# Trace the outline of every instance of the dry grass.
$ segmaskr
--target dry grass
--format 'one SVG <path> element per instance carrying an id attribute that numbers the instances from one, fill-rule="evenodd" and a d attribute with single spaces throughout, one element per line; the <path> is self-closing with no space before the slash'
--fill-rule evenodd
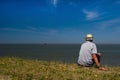
<path id="1" fill-rule="evenodd" d="M 0 58 L 0 80 L 120 80 L 120 67 L 116 67 L 104 66 L 108 68 L 108 71 L 101 71 L 93 67 L 81 67 L 76 64 L 67 64 L 60 62 L 51 62 L 45 61 L 33 60 L 17 58 L 11 57 L 12 58 L 6 57 L 2 58 Z"/>

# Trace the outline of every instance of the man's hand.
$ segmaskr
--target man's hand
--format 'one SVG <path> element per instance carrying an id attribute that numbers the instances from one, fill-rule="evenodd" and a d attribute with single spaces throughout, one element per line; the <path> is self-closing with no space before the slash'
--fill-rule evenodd
<path id="1" fill-rule="evenodd" d="M 99 70 L 106 71 L 107 71 L 107 69 L 103 67 L 99 67 Z"/>

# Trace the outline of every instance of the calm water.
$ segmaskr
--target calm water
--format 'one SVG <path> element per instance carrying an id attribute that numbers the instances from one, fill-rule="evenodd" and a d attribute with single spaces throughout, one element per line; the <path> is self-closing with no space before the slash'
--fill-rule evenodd
<path id="1" fill-rule="evenodd" d="M 8 56 L 12 56 L 24 58 L 37 59 L 41 60 L 54 61 L 60 61 L 68 63 L 76 63 L 77 61 L 78 56 L 79 54 L 79 50 L 81 45 L 77 44 L 43 44 L 45 45 L 41 44 L 0 44 L 0 57 Z M 97 44 L 98 51 L 102 53 L 102 64 L 107 65 L 120 66 L 120 45 L 110 44 L 106 45 L 100 44 L 102 45 Z"/>

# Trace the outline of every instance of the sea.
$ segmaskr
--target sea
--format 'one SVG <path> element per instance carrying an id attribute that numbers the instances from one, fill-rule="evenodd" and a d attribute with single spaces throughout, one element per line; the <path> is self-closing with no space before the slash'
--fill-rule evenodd
<path id="1" fill-rule="evenodd" d="M 81 45 L 82 44 L 0 44 L 0 57 L 17 57 L 21 58 L 32 59 L 46 61 L 52 61 L 68 63 L 77 63 L 78 55 L 79 57 L 79 52 Z M 101 62 L 102 65 L 116 66 L 120 66 L 120 44 L 96 44 L 97 46 L 98 52 L 102 53 Z"/>

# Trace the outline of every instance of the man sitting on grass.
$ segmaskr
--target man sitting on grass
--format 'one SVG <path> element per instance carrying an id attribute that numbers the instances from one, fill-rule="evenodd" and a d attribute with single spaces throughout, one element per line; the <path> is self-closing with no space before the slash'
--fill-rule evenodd
<path id="1" fill-rule="evenodd" d="M 81 45 L 81 48 L 79 53 L 78 64 L 82 66 L 87 66 L 85 67 L 94 66 L 92 65 L 96 64 L 96 67 L 101 70 L 105 71 L 106 69 L 102 67 L 101 66 L 100 61 L 101 53 L 97 53 L 97 50 L 96 45 L 91 41 L 93 41 L 93 37 L 92 34 L 87 34 L 86 37 L 86 42 Z"/>

